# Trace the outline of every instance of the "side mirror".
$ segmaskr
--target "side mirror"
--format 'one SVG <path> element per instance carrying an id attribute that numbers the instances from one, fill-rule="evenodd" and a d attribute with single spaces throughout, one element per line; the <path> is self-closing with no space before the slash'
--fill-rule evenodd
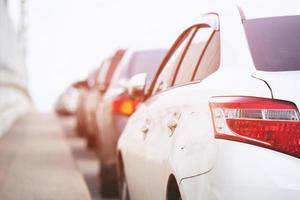
<path id="1" fill-rule="evenodd" d="M 144 100 L 146 95 L 146 90 L 145 92 L 146 86 L 147 74 L 145 73 L 139 73 L 141 74 L 137 74 L 131 77 L 128 83 L 127 87 L 129 96 L 130 96 L 134 99 L 136 99 L 140 101 L 142 101 Z"/>

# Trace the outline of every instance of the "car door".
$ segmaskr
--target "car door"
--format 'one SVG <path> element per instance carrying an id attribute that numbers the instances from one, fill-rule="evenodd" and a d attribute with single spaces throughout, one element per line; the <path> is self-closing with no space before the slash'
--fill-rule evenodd
<path id="1" fill-rule="evenodd" d="M 118 50 L 111 58 L 107 60 L 103 66 L 98 78 L 98 84 L 99 90 L 101 93 L 99 96 L 98 102 L 97 103 L 95 116 L 96 122 L 95 126 L 96 128 L 98 140 L 99 147 L 98 151 L 99 150 L 101 149 L 102 141 L 101 136 L 102 138 L 101 128 L 102 130 L 102 120 L 103 114 L 102 116 L 103 110 L 103 98 L 110 84 L 114 72 L 121 61 L 126 51 L 127 50 Z M 97 152 L 100 154 L 100 151 Z"/>
<path id="2" fill-rule="evenodd" d="M 155 95 L 141 105 L 139 109 L 132 116 L 129 120 L 124 132 L 128 134 L 122 134 L 124 143 L 119 145 L 124 146 L 124 157 L 126 176 L 128 182 L 130 193 L 132 199 L 147 199 L 148 193 L 148 187 L 150 183 L 153 188 L 152 182 L 147 181 L 148 176 L 147 171 L 149 162 L 147 160 L 150 155 L 147 146 L 149 136 L 153 137 L 152 135 L 156 134 L 157 130 L 161 130 L 159 120 L 163 118 L 158 108 L 160 96 Z M 166 56 L 155 78 L 156 84 L 153 84 L 152 89 L 156 93 L 167 89 L 172 83 L 170 77 L 174 77 L 177 67 L 181 60 L 182 56 L 185 52 L 186 47 L 194 33 L 196 28 L 192 27 L 180 36 Z M 152 175 L 160 179 L 161 174 L 160 165 L 156 163 L 151 163 L 152 168 L 154 171 Z M 162 152 L 153 152 L 152 156 L 156 156 L 158 153 L 165 155 L 161 157 L 166 157 L 168 153 L 167 148 Z M 160 139 L 169 139 L 167 137 Z M 153 140 L 149 140 L 150 144 Z"/>
<path id="3" fill-rule="evenodd" d="M 215 31 L 207 24 L 200 24 L 195 26 L 195 31 L 189 42 L 188 46 L 185 50 L 175 70 L 174 76 L 163 77 L 161 78 L 172 83 L 165 91 L 164 88 L 155 92 L 155 87 L 159 88 L 160 82 L 160 78 L 158 78 L 158 86 L 154 86 L 154 94 L 147 102 L 150 111 L 148 115 L 148 119 L 151 123 L 151 127 L 145 139 L 145 162 L 147 179 L 147 193 L 148 199 L 161 199 L 166 196 L 166 190 L 168 178 L 172 170 L 168 166 L 169 157 L 178 136 L 178 130 L 184 131 L 181 127 L 185 125 L 181 122 L 189 123 L 188 122 L 195 119 L 189 119 L 190 115 L 195 107 L 191 106 L 193 101 L 194 100 L 188 98 L 190 93 L 185 92 L 184 87 L 188 84 L 190 84 L 200 60 L 203 59 L 203 55 Z M 175 75 L 176 79 L 173 78 Z"/>
<path id="4" fill-rule="evenodd" d="M 200 56 L 197 65 L 191 73 L 192 74 L 191 79 L 187 81 L 186 77 L 188 66 L 182 65 L 174 81 L 174 92 L 177 96 L 176 101 L 174 104 L 175 109 L 183 109 L 180 122 L 176 131 L 176 137 L 169 160 L 173 173 L 175 173 L 177 178 L 180 179 L 198 174 L 204 174 L 212 169 L 214 156 L 213 131 L 209 106 L 209 100 L 211 96 L 222 93 L 213 86 L 205 84 L 207 78 L 212 75 L 218 70 L 220 63 L 220 32 L 207 28 L 194 36 L 195 46 L 190 46 L 191 51 L 196 50 Z M 204 38 L 204 43 L 202 46 L 201 44 Z M 191 53 L 190 58 L 194 57 Z"/>

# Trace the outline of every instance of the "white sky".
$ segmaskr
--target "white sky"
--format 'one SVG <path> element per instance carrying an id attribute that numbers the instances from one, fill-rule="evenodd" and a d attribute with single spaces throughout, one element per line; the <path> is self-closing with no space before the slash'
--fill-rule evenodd
<path id="1" fill-rule="evenodd" d="M 143 0 L 27 0 L 28 4 L 28 27 L 27 38 L 28 42 L 27 63 L 29 78 L 29 88 L 35 104 L 40 111 L 50 111 L 53 107 L 54 103 L 58 96 L 68 85 L 75 81 L 85 78 L 89 72 L 100 64 L 103 59 L 111 54 L 118 47 L 145 48 L 169 47 L 179 34 L 199 16 L 202 14 L 201 10 L 205 5 L 204 0 L 153 0 L 149 1 Z"/>

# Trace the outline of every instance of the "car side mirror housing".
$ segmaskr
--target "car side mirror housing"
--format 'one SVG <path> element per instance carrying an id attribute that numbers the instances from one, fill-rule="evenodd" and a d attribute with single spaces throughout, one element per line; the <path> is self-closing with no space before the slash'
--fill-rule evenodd
<path id="1" fill-rule="evenodd" d="M 147 74 L 145 73 L 139 73 L 141 74 L 137 74 L 133 76 L 132 76 L 128 82 L 128 83 L 127 87 L 129 96 L 140 101 L 142 101 L 145 99 L 146 95 L 146 86 Z"/>

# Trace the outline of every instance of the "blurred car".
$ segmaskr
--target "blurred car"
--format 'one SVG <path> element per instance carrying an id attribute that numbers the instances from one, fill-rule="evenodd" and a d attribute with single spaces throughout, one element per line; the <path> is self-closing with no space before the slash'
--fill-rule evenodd
<path id="1" fill-rule="evenodd" d="M 255 199 L 264 200 L 298 200 L 300 196 L 300 116 L 298 108 L 300 104 L 299 86 L 300 76 L 300 42 L 299 38 L 300 26 L 300 8 L 297 1 L 281 2 L 279 6 L 266 4 L 262 1 L 252 1 L 247 4 L 242 3 L 235 7 L 228 6 L 221 8 L 217 7 L 201 17 L 198 22 L 183 32 L 170 50 L 158 71 L 148 93 L 144 92 L 143 76 L 135 77 L 130 80 L 131 96 L 146 99 L 130 118 L 118 142 L 119 174 L 121 193 L 121 199 L 145 200 L 156 199 L 172 199 L 251 200 Z"/>
<path id="2" fill-rule="evenodd" d="M 78 135 L 83 136 L 81 137 L 86 136 L 87 129 L 86 120 L 86 114 L 87 106 L 86 99 L 88 92 L 94 84 L 95 80 L 97 74 L 95 73 L 100 70 L 99 69 L 95 70 L 91 73 L 88 76 L 86 80 L 84 80 L 84 84 L 82 88 L 79 96 L 78 105 L 76 116 L 77 124 L 77 131 Z"/>
<path id="3" fill-rule="evenodd" d="M 100 67 L 91 72 L 85 81 L 85 86 L 82 91 L 79 98 L 77 117 L 77 129 L 80 135 L 86 137 L 87 141 L 87 146 L 91 148 L 95 147 L 97 145 L 97 141 L 94 137 L 95 127 L 94 117 L 98 99 L 102 97 L 100 96 L 105 93 L 106 89 L 108 86 L 112 75 L 117 65 L 124 54 L 125 50 L 120 49 L 115 52 L 113 56 L 103 61 Z"/>
<path id="4" fill-rule="evenodd" d="M 98 144 L 98 139 L 96 139 L 97 128 L 96 123 L 96 111 L 98 102 L 102 99 L 102 97 L 105 93 L 110 84 L 113 74 L 115 70 L 123 56 L 126 50 L 121 49 L 116 51 L 114 55 L 110 58 L 105 60 L 92 78 L 90 84 L 89 90 L 86 91 L 84 105 L 84 114 L 83 116 L 85 120 L 85 131 L 86 131 L 85 135 L 87 139 L 87 146 L 90 148 L 95 148 Z"/>
<path id="5" fill-rule="evenodd" d="M 74 83 L 63 92 L 59 97 L 56 103 L 55 109 L 57 114 L 63 116 L 69 116 L 76 115 L 77 109 L 80 93 L 84 83 L 80 81 L 81 82 L 78 82 Z"/>
<path id="6" fill-rule="evenodd" d="M 98 103 L 96 115 L 96 120 L 98 128 L 99 147 L 100 171 L 101 188 L 100 189 L 103 196 L 114 196 L 117 192 L 117 184 L 116 165 L 117 161 L 116 146 L 118 139 L 127 122 L 128 118 L 135 110 L 138 105 L 139 101 L 131 99 L 128 94 L 126 88 L 129 78 L 134 75 L 140 73 L 147 73 L 149 80 L 152 78 L 166 53 L 166 50 L 162 49 L 156 49 L 152 50 L 143 50 L 133 51 L 127 50 L 124 56 L 118 66 L 113 76 L 111 83 L 106 92 Z"/>

